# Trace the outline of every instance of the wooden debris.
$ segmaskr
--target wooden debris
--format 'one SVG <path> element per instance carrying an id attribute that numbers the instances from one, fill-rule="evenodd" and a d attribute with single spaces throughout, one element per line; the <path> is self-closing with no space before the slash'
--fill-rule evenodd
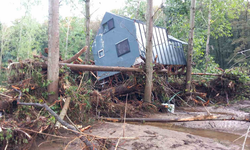
<path id="1" fill-rule="evenodd" d="M 60 66 L 66 66 L 70 68 L 71 70 L 76 71 L 113 71 L 130 72 L 142 72 L 143 70 L 139 68 L 122 67 L 118 67 L 102 66 L 89 65 L 75 64 L 59 63 Z"/>
<path id="2" fill-rule="evenodd" d="M 224 74 L 219 74 L 205 73 L 193 73 L 190 75 L 202 75 L 215 76 L 222 76 Z"/>
<path id="3" fill-rule="evenodd" d="M 227 120 L 244 121 L 249 122 L 249 116 L 241 117 L 228 116 L 224 116 L 206 115 L 201 115 L 197 116 L 184 118 L 166 119 L 160 118 L 126 118 L 126 121 L 129 122 L 167 122 L 180 122 L 197 121 L 216 120 L 220 120 L 224 121 Z M 101 117 L 97 118 L 105 121 L 118 122 L 123 122 L 124 120 L 124 118 L 110 118 Z"/>
<path id="4" fill-rule="evenodd" d="M 60 113 L 59 117 L 62 119 L 64 119 L 65 115 L 67 114 L 67 110 L 68 110 L 71 98 L 69 97 L 67 97 L 65 101 L 65 103 Z M 60 122 L 56 122 L 56 123 L 55 127 L 60 128 Z"/>
<path id="5" fill-rule="evenodd" d="M 89 129 L 90 128 L 92 127 L 89 125 L 79 130 L 82 132 L 84 132 L 84 131 Z"/>
<path id="6" fill-rule="evenodd" d="M 96 150 L 96 147 L 95 149 L 90 141 L 88 141 L 88 140 L 85 136 L 81 135 L 75 127 L 69 124 L 60 118 L 46 103 L 42 104 L 38 103 L 28 103 L 20 102 L 21 96 L 22 96 L 22 92 L 20 90 L 13 88 L 15 91 L 19 92 L 19 95 L 17 100 L 17 104 L 20 105 L 32 106 L 41 107 L 45 108 L 52 116 L 54 116 L 57 121 L 61 123 L 61 124 L 69 129 L 73 130 L 76 135 L 79 136 L 80 139 L 86 144 L 87 148 L 87 149 L 92 150 Z"/>
<path id="7" fill-rule="evenodd" d="M 76 60 L 77 60 L 77 59 L 82 61 L 83 60 L 79 59 L 80 55 L 86 51 L 88 47 L 89 46 L 86 46 L 79 51 L 79 52 L 69 59 L 68 60 L 60 61 L 60 63 L 70 63 Z"/>

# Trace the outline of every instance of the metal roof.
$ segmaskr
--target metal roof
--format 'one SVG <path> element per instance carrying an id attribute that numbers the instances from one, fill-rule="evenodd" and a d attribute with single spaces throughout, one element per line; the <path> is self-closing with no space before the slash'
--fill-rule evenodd
<path id="1" fill-rule="evenodd" d="M 169 39 L 179 42 L 185 45 L 187 45 L 189 44 L 176 38 L 170 35 L 168 35 Z"/>
<path id="2" fill-rule="evenodd" d="M 156 62 L 165 65 L 186 65 L 186 60 L 183 49 L 182 44 L 187 44 L 187 43 L 177 39 L 172 36 L 168 35 L 167 30 L 164 28 L 156 26 L 154 26 L 153 29 L 153 40 L 152 38 L 153 46 L 153 61 L 157 56 Z M 136 28 L 137 41 L 138 41 L 139 48 L 140 54 L 144 57 L 146 57 L 146 24 L 140 21 L 136 20 L 134 20 Z"/>

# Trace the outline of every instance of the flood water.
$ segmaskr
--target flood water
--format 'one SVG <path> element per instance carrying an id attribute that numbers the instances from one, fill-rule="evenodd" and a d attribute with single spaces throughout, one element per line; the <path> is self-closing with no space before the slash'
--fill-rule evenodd
<path id="1" fill-rule="evenodd" d="M 235 134 L 222 132 L 210 130 L 204 129 L 189 128 L 178 126 L 173 124 L 165 123 L 156 123 L 154 122 L 152 123 L 147 122 L 142 124 L 140 123 L 130 123 L 133 124 L 148 125 L 158 127 L 165 129 L 181 132 L 189 133 L 190 134 L 199 136 L 209 138 L 214 139 L 219 142 L 222 141 L 226 142 L 226 141 L 231 143 L 236 144 L 241 146 L 243 144 L 245 136 L 242 138 L 238 140 L 233 143 L 233 141 L 241 136 L 242 135 L 237 135 Z M 250 150 L 250 139 L 249 137 L 246 141 L 245 145 L 245 149 L 248 150 Z"/>

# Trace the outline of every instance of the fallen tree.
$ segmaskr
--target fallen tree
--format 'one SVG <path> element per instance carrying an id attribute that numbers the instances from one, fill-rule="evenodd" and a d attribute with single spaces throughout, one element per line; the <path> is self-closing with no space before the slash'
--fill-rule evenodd
<path id="1" fill-rule="evenodd" d="M 200 115 L 198 116 L 182 118 L 167 119 L 159 118 L 125 118 L 127 119 L 121 118 L 115 118 L 101 117 L 97 118 L 104 121 L 115 122 L 124 122 L 125 119 L 127 123 L 128 122 L 162 122 L 167 122 L 165 123 L 174 122 L 182 122 L 195 121 L 199 121 L 214 120 L 212 121 L 218 120 L 223 121 L 227 120 L 244 121 L 248 122 L 250 121 L 250 117 L 248 116 L 242 117 L 228 116 L 224 116 L 206 115 Z"/>
<path id="2" fill-rule="evenodd" d="M 88 47 L 86 46 L 83 48 L 77 53 L 74 56 L 67 60 L 63 60 L 59 62 L 60 67 L 61 66 L 65 66 L 69 67 L 72 71 L 107 71 L 114 72 L 112 71 L 119 72 L 142 72 L 145 71 L 137 66 L 139 65 L 137 65 L 134 67 L 128 67 L 110 66 L 97 66 L 93 65 L 77 64 L 69 64 L 71 63 L 77 60 L 78 60 L 82 53 L 84 53 L 87 49 Z M 47 69 L 47 57 L 46 57 L 42 55 L 33 55 L 34 58 L 40 58 L 44 60 L 46 62 L 33 62 L 33 65 L 42 67 L 43 69 Z M 164 69 L 161 64 L 154 64 L 157 66 L 161 66 L 153 68 L 155 69 L 154 71 L 158 73 L 167 73 L 172 74 L 171 71 L 171 67 L 172 69 L 173 65 L 170 65 L 168 69 Z M 192 73 L 192 75 L 199 75 L 218 76 L 222 76 L 222 74 L 201 73 L 200 73 Z M 20 65 L 20 62 L 13 62 L 9 64 L 8 69 L 11 69 L 13 65 Z M 182 73 L 184 72 L 183 68 L 185 68 L 184 66 L 181 71 Z M 163 69 L 158 69 L 161 68 Z M 176 66 L 178 66 L 177 64 Z M 142 68 L 144 68 L 143 66 Z M 81 61 L 82 63 L 82 60 Z"/>

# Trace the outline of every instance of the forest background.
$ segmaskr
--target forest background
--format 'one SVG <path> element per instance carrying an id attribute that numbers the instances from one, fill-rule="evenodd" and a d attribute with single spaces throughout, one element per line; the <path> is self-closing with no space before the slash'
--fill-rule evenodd
<path id="1" fill-rule="evenodd" d="M 216 68 L 229 69 L 235 67 L 233 72 L 238 73 L 239 70 L 249 70 L 250 46 L 250 27 L 249 12 L 250 2 L 243 0 L 198 0 L 196 4 L 193 63 L 193 72 L 198 72 L 217 73 L 221 71 Z M 44 48 L 48 47 L 48 20 L 41 21 L 32 15 L 32 9 L 42 4 L 40 0 L 21 0 L 21 8 L 25 11 L 25 15 L 20 17 L 9 23 L 0 22 L 0 66 L 7 67 L 8 60 L 17 61 L 22 61 L 26 59 L 30 59 L 35 55 L 41 53 L 45 56 Z M 72 15 L 60 17 L 60 54 L 64 60 L 71 57 L 85 46 L 85 2 L 82 0 L 66 0 L 60 2 L 60 7 L 68 6 Z M 154 25 L 167 28 L 170 35 L 187 42 L 188 40 L 190 16 L 190 0 L 163 0 L 159 6 L 154 6 Z M 124 5 L 112 10 L 113 13 L 135 19 L 146 21 L 146 1 L 136 0 L 125 0 Z M 102 18 L 94 16 L 96 10 L 101 9 L 91 10 L 91 18 L 90 27 L 91 43 L 93 42 L 95 35 L 99 28 L 100 24 Z M 0 82 L 7 80 L 5 74 L 1 74 Z M 249 76 L 247 74 L 244 79 L 249 80 Z M 89 8 L 93 8 L 93 4 Z M 188 51 L 186 47 L 185 52 Z"/>

